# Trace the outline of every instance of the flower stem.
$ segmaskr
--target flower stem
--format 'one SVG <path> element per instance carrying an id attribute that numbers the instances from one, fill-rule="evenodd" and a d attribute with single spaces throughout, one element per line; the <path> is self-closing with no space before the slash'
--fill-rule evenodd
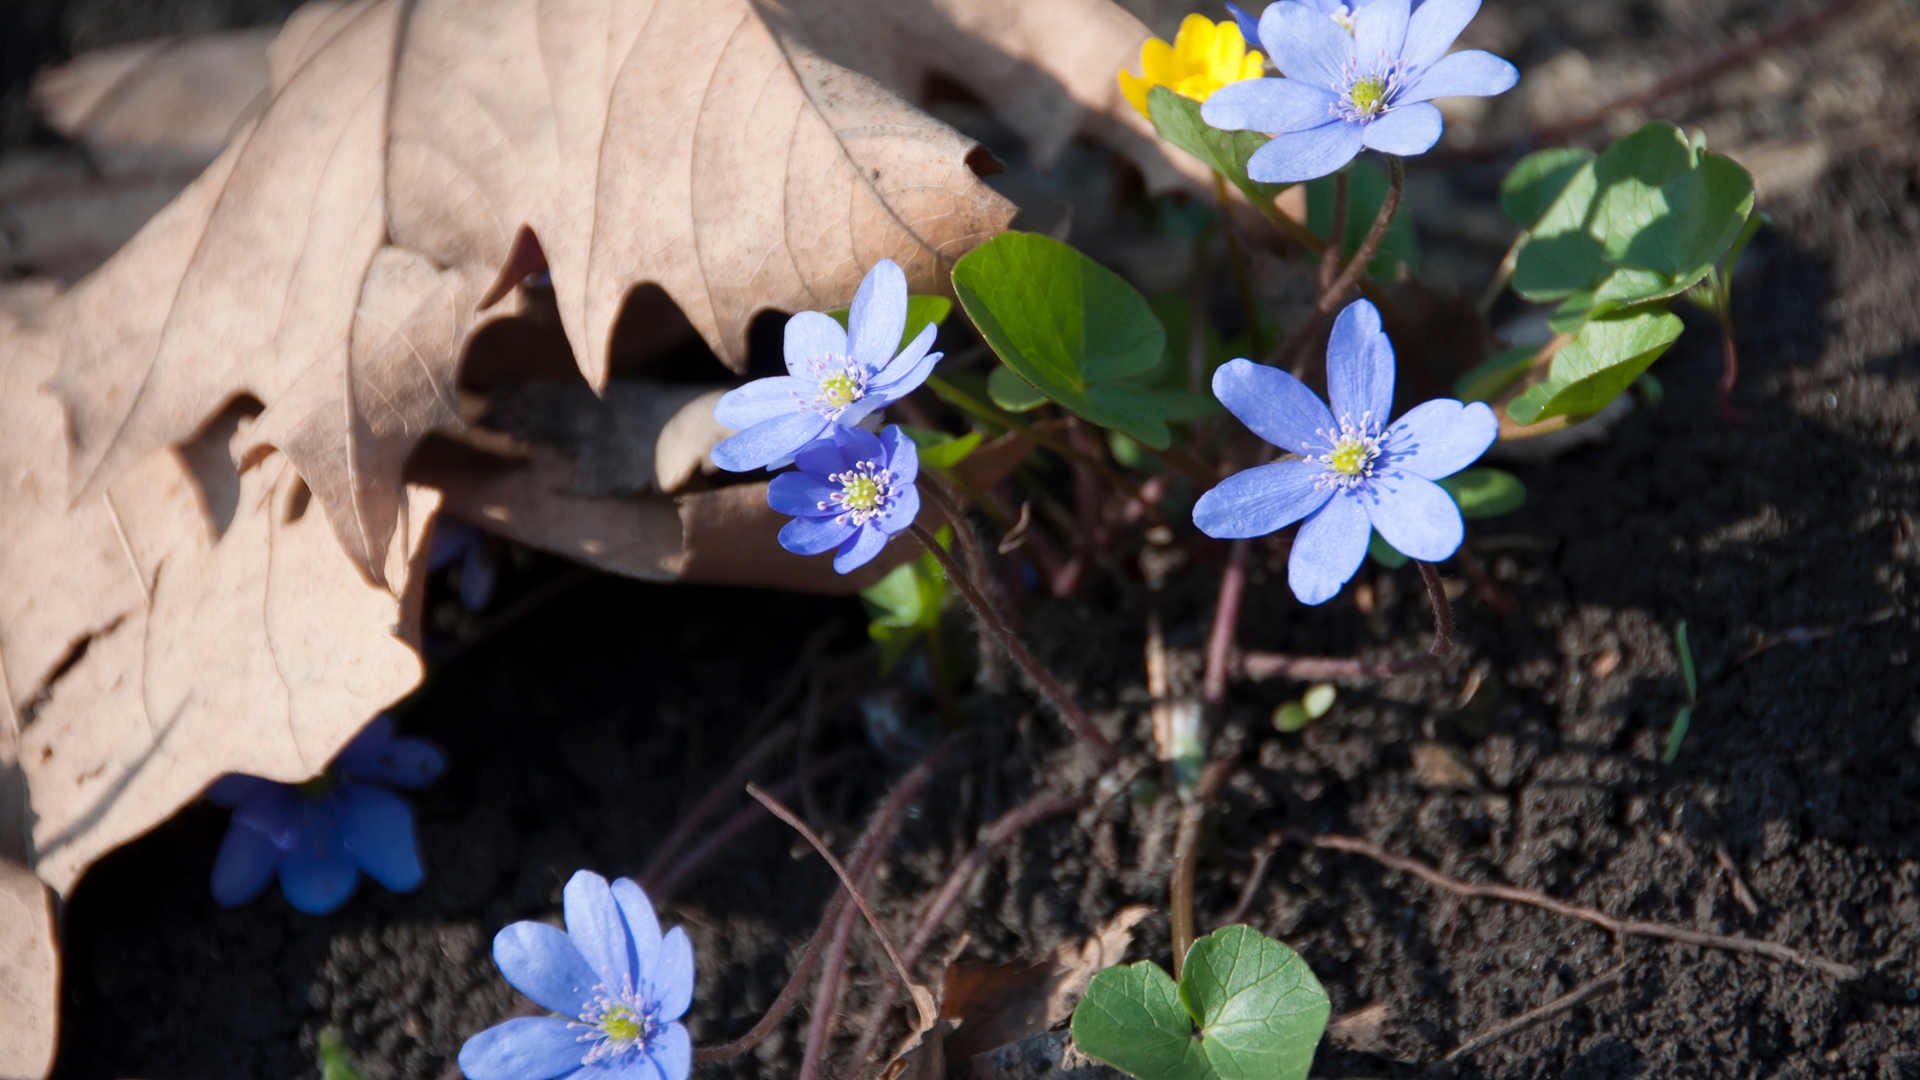
<path id="1" fill-rule="evenodd" d="M 1208 805 L 1237 763 L 1233 756 L 1212 759 L 1204 770 L 1192 796 L 1183 807 L 1177 828 L 1169 893 L 1169 909 L 1174 978 L 1179 981 L 1186 956 L 1196 937 L 1193 904 L 1193 890 L 1200 832 Z"/>
<path id="2" fill-rule="evenodd" d="M 1350 291 L 1365 279 L 1364 272 L 1378 252 L 1402 199 L 1405 177 L 1404 163 L 1398 156 L 1388 155 L 1389 185 L 1375 218 L 1352 257 L 1328 286 L 1321 291 L 1311 316 L 1282 343 L 1273 355 L 1272 362 L 1300 374 L 1300 363 L 1294 359 L 1317 334 L 1322 321 L 1337 309 Z M 1335 232 L 1335 239 L 1325 247 L 1329 258 L 1337 258 L 1343 238 Z"/>
<path id="3" fill-rule="evenodd" d="M 1335 175 L 1334 197 L 1329 236 L 1334 239 L 1322 256 L 1319 278 L 1319 289 L 1323 295 L 1332 289 L 1340 267 L 1339 251 L 1343 249 L 1347 228 L 1347 220 L 1349 215 L 1350 179 L 1348 171 L 1341 171 Z"/>
<path id="4" fill-rule="evenodd" d="M 988 598 L 977 588 L 961 565 L 924 526 L 915 523 L 909 527 L 916 539 L 941 562 L 951 582 L 973 608 L 981 624 L 993 633 L 1007 653 L 1028 675 L 1071 728 L 1095 750 L 1108 766 L 1119 763 L 1121 753 L 1100 732 L 1085 712 L 1048 669 L 1038 661 L 1007 625 Z"/>

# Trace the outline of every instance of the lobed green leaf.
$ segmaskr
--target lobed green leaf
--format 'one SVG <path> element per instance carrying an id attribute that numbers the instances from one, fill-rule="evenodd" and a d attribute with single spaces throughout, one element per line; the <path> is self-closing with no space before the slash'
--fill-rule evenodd
<path id="1" fill-rule="evenodd" d="M 1490 518 L 1510 513 L 1524 505 L 1527 491 L 1518 478 L 1502 470 L 1476 466 L 1436 481 L 1456 502 L 1464 519 L 1475 520 Z"/>
<path id="2" fill-rule="evenodd" d="M 1538 151 L 1525 157 L 1510 170 L 1500 186 L 1500 204 L 1507 217 L 1522 228 L 1532 228 L 1580 170 L 1595 159 L 1595 153 L 1584 148 L 1562 147 Z"/>
<path id="3" fill-rule="evenodd" d="M 1652 364 L 1678 336 L 1682 328 L 1681 320 L 1655 305 L 1609 312 L 1589 320 L 1576 338 L 1555 354 L 1546 379 L 1510 402 L 1507 412 L 1517 423 L 1528 424 L 1559 415 L 1582 416 L 1600 411 Z"/>
<path id="4" fill-rule="evenodd" d="M 1193 1019 L 1182 1003 L 1178 986 L 1160 966 L 1148 960 L 1131 965 L 1110 967 L 1096 974 L 1071 1019 L 1071 1031 L 1076 1047 L 1085 1054 L 1143 1080 L 1210 1080 L 1214 1076 L 1199 1040 L 1193 1036 Z"/>
<path id="5" fill-rule="evenodd" d="M 1228 926 L 1195 942 L 1187 954 L 1179 995 L 1201 1027 L 1204 1055 L 1219 1080 L 1305 1080 L 1330 1013 L 1329 997 L 1306 963 L 1287 946 L 1243 925 Z"/>

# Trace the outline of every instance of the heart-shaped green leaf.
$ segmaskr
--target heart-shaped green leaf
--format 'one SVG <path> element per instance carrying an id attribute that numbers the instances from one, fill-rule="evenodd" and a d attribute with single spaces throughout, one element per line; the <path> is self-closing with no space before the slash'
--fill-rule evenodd
<path id="1" fill-rule="evenodd" d="M 1245 169 L 1248 158 L 1270 140 L 1268 135 L 1250 131 L 1226 131 L 1207 125 L 1201 116 L 1201 103 L 1163 86 L 1155 86 L 1149 92 L 1148 101 L 1150 117 L 1160 137 L 1190 154 L 1223 176 L 1257 202 L 1268 202 L 1291 185 L 1262 183 L 1250 180 Z"/>
<path id="2" fill-rule="evenodd" d="M 1584 148 L 1561 147 L 1538 151 L 1525 157 L 1510 170 L 1500 187 L 1500 202 L 1503 211 L 1510 220 L 1523 228 L 1531 228 L 1543 215 L 1582 167 L 1595 159 L 1596 154 Z"/>
<path id="3" fill-rule="evenodd" d="M 1530 388 L 1507 406 L 1508 414 L 1518 423 L 1529 424 L 1558 415 L 1582 416 L 1598 412 L 1637 378 L 1671 345 L 1683 328 L 1679 319 L 1655 304 L 1629 309 L 1611 311 L 1589 320 L 1574 340 L 1561 348 L 1552 361 L 1546 380 Z"/>
<path id="4" fill-rule="evenodd" d="M 1328 996 L 1306 963 L 1290 948 L 1243 925 L 1229 926 L 1195 942 L 1188 953 L 1178 991 L 1188 1010 L 1199 1021 L 1205 1057 L 1220 1080 L 1304 1080 L 1331 1012 Z"/>
<path id="5" fill-rule="evenodd" d="M 987 380 L 988 396 L 994 405 L 1009 412 L 1018 414 L 1030 411 L 1046 403 L 1048 399 L 1009 367 L 1001 366 L 993 369 Z"/>
<path id="6" fill-rule="evenodd" d="M 1006 232 L 964 256 L 952 271 L 955 289 L 969 316 L 1003 362 L 1036 390 L 1068 410 L 1092 422 L 1126 434 L 1155 449 L 1164 449 L 1171 443 L 1161 404 L 1150 394 L 1125 380 L 1153 371 L 1165 351 L 1165 332 L 1140 293 L 1118 276 L 1065 244 L 1033 233 Z"/>
<path id="7" fill-rule="evenodd" d="M 1095 976 L 1071 1023 L 1075 1044 L 1084 1053 L 1144 1080 L 1304 1080 L 1331 1011 L 1328 996 L 1304 961 L 1288 947 L 1245 926 L 1229 926 L 1195 942 L 1188 953 L 1179 985 L 1151 961 L 1107 969 Z"/>
<path id="8" fill-rule="evenodd" d="M 1110 967 L 1097 973 L 1072 1017 L 1071 1028 L 1075 1046 L 1082 1052 L 1142 1080 L 1210 1080 L 1213 1075 L 1175 982 L 1161 967 L 1149 960 L 1130 965 Z"/>

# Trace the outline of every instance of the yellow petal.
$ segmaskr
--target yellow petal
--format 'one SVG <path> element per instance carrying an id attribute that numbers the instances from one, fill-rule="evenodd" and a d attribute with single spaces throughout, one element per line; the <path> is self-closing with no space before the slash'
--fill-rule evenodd
<path id="1" fill-rule="evenodd" d="M 1241 71 L 1236 81 L 1260 78 L 1265 75 L 1264 57 L 1258 50 L 1247 53 L 1243 61 Z"/>
<path id="2" fill-rule="evenodd" d="M 1126 99 L 1144 116 L 1150 117 L 1148 102 L 1148 95 L 1152 85 L 1149 81 L 1135 76 L 1124 69 L 1118 72 L 1119 85 Z"/>
<path id="3" fill-rule="evenodd" d="M 1211 20 L 1202 15 L 1195 13 L 1187 16 L 1183 21 L 1176 39 L 1174 52 L 1183 74 L 1205 69 L 1217 35 L 1217 27 Z"/>
<path id="4" fill-rule="evenodd" d="M 1206 70 L 1216 79 L 1223 83 L 1237 80 L 1245 50 L 1245 43 L 1238 27 L 1233 21 L 1218 25 Z"/>
<path id="5" fill-rule="evenodd" d="M 1178 79 L 1178 68 L 1175 60 L 1174 47 L 1158 38 L 1149 40 L 1142 45 L 1142 65 L 1145 81 L 1152 85 L 1164 85 Z"/>

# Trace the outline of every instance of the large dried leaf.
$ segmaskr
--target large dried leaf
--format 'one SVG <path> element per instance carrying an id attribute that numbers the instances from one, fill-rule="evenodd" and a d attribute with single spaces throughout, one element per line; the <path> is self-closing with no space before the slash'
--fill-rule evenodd
<path id="1" fill-rule="evenodd" d="M 29 334 L 0 341 L 0 537 L 0 660 L 6 675 L 8 721 L 19 727 L 20 767 L 30 793 L 27 857 L 42 881 L 65 893 L 94 858 L 162 821 L 222 773 L 233 770 L 297 782 L 315 774 L 370 717 L 416 685 L 421 671 L 417 654 L 395 632 L 418 617 L 387 591 L 369 586 L 342 552 L 291 463 L 276 455 L 245 474 L 235 474 L 225 444 L 244 416 L 231 409 L 187 446 L 157 450 L 138 461 L 100 494 L 69 508 L 61 466 L 64 431 L 59 403 L 36 389 L 49 373 L 51 351 Z M 421 559 L 421 539 L 437 497 L 417 487 L 406 492 L 406 551 Z M 408 567 L 398 562 L 386 569 L 395 580 L 406 580 Z"/>
<path id="2" fill-rule="evenodd" d="M 269 90 L 267 49 L 276 32 L 262 28 L 150 40 L 95 50 L 42 74 L 34 80 L 33 101 L 55 131 L 92 149 L 110 167 L 130 159 L 141 164 L 185 161 L 203 164 L 219 154 L 233 133 L 263 105 Z"/>
<path id="3" fill-rule="evenodd" d="M 942 1016 L 959 1021 L 959 1029 L 945 1039 L 949 1063 L 955 1065 L 1066 1023 L 1096 973 L 1121 962 L 1132 942 L 1134 928 L 1152 911 L 1144 905 L 1124 907 L 1084 942 L 1064 941 L 1044 960 L 1030 964 L 1015 963 L 995 965 L 962 961 L 947 968 L 941 1007 Z"/>
<path id="4" fill-rule="evenodd" d="M 0 1080 L 37 1080 L 51 1069 L 57 1045 L 59 990 L 59 960 L 55 942 L 55 920 L 50 890 L 21 864 L 0 856 Z"/>

